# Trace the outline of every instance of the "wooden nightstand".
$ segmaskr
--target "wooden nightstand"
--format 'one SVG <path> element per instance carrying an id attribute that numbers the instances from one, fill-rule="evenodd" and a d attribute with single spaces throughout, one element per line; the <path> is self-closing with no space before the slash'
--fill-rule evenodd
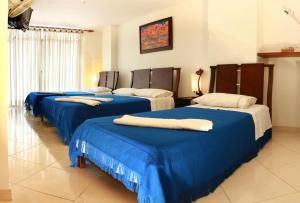
<path id="1" fill-rule="evenodd" d="M 175 100 L 175 106 L 176 108 L 183 107 L 191 105 L 191 101 L 196 98 L 198 97 L 194 96 L 192 97 L 180 97 L 176 99 Z"/>

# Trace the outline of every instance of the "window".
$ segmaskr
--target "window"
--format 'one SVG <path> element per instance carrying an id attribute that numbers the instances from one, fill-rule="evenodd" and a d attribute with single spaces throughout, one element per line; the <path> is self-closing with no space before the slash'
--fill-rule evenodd
<path id="1" fill-rule="evenodd" d="M 25 99 L 29 92 L 34 91 L 68 91 L 80 89 L 81 79 L 81 33 L 38 31 L 28 31 L 24 32 L 17 30 L 10 30 L 9 35 L 9 104 L 12 106 L 23 105 Z"/>

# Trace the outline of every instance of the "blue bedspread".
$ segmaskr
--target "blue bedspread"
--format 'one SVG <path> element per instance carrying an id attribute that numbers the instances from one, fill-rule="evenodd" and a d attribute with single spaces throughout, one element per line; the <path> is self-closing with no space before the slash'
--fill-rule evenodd
<path id="1" fill-rule="evenodd" d="M 116 125 L 112 123 L 113 117 L 100 118 L 87 120 L 75 131 L 69 146 L 69 153 L 73 166 L 77 166 L 77 156 L 84 156 L 101 168 L 123 183 L 129 190 L 138 192 L 138 202 L 163 203 L 170 202 L 174 203 L 183 202 L 190 202 L 213 191 L 221 182 L 243 163 L 256 156 L 260 147 L 255 139 L 254 124 L 251 114 L 218 110 L 185 107 L 176 109 L 154 112 L 140 113 L 135 115 L 148 117 L 181 119 L 185 118 L 208 119 L 214 122 L 213 131 L 203 132 L 139 127 Z M 266 132 L 264 143 L 271 137 L 271 129 Z"/>
<path id="2" fill-rule="evenodd" d="M 40 112 L 39 105 L 43 98 L 51 96 L 63 96 L 61 95 L 70 96 L 79 96 L 90 95 L 94 95 L 94 94 L 86 92 L 81 92 L 73 91 L 71 92 L 55 93 L 37 92 L 33 92 L 29 93 L 25 100 L 25 105 L 28 110 L 31 110 L 32 108 L 33 115 L 36 116 L 40 115 Z"/>
<path id="3" fill-rule="evenodd" d="M 107 116 L 121 115 L 142 112 L 151 111 L 150 100 L 136 97 L 125 96 L 109 95 L 102 95 L 98 97 L 112 98 L 114 100 L 110 102 L 103 102 L 98 106 L 89 106 L 84 104 L 67 102 L 61 102 L 55 101 L 56 96 L 52 97 L 47 97 L 42 100 L 40 104 L 41 113 L 46 119 L 58 129 L 58 133 L 62 139 L 64 143 L 68 144 L 70 139 L 76 128 L 86 120 L 92 118 Z"/>

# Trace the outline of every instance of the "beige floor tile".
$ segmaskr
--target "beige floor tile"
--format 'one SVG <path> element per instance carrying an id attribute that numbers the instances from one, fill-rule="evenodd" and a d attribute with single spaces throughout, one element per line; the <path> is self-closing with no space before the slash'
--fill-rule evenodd
<path id="1" fill-rule="evenodd" d="M 8 144 L 8 154 L 9 156 L 14 155 L 18 153 L 29 149 L 37 145 L 27 144 L 29 143 L 22 143 L 14 141 L 9 141 Z"/>
<path id="2" fill-rule="evenodd" d="M 87 187 L 94 177 L 93 177 L 86 173 L 82 172 L 72 172 L 64 170 L 53 168 L 47 168 L 32 176 L 28 179 L 19 183 L 20 185 L 31 189 L 51 195 L 71 200 L 75 200 Z"/>
<path id="3" fill-rule="evenodd" d="M 13 201 L 1 201 L 1 203 L 71 203 L 71 201 L 66 200 L 48 195 L 33 191 L 19 186 L 14 186 L 12 187 Z"/>
<path id="4" fill-rule="evenodd" d="M 137 202 L 137 197 L 136 193 L 131 192 L 125 188 L 122 184 L 115 180 L 111 177 L 107 175 L 108 176 L 102 176 L 94 180 L 92 184 L 85 190 L 75 202 L 76 203 L 132 203 Z"/>
<path id="5" fill-rule="evenodd" d="M 45 146 L 41 145 L 40 145 L 19 153 L 13 156 L 15 157 L 19 159 L 20 159 L 46 165 L 49 165 L 63 158 L 64 158 L 64 152 L 50 149 Z"/>
<path id="6" fill-rule="evenodd" d="M 24 133 L 17 135 L 11 135 L 10 133 L 9 137 L 9 141 L 17 142 L 21 143 L 25 143 L 29 144 L 34 145 L 40 144 L 42 142 L 40 138 L 36 135 L 31 135 Z"/>
<path id="7" fill-rule="evenodd" d="M 300 161 L 300 154 L 298 154 L 292 151 L 287 149 L 283 146 L 274 142 L 269 142 L 259 154 L 257 158 L 257 160 L 267 168 L 275 168 L 284 165 L 294 163 Z"/>
<path id="8" fill-rule="evenodd" d="M 282 145 L 288 149 L 293 151 L 299 154 L 300 154 L 300 134 L 288 133 L 275 133 L 273 137 L 273 140 L 278 143 Z"/>
<path id="9" fill-rule="evenodd" d="M 250 164 L 245 164 L 239 169 L 230 177 L 222 184 L 223 189 L 230 199 L 232 203 L 254 203 L 252 202 L 268 199 L 295 192 L 295 190 L 274 175 L 266 169 L 259 167 L 257 163 L 251 161 Z"/>
<path id="10" fill-rule="evenodd" d="M 11 183 L 16 183 L 24 179 L 29 177 L 33 174 L 36 173 L 44 168 L 45 168 L 45 166 L 38 164 L 22 160 L 11 157 L 9 159 L 9 179 Z"/>
<path id="11" fill-rule="evenodd" d="M 67 157 L 65 158 L 60 160 L 56 162 L 51 165 L 50 166 L 50 167 L 55 168 L 61 169 L 72 172 L 77 171 L 83 172 L 93 176 L 101 176 L 106 175 L 106 173 L 95 166 L 91 164 L 90 165 L 87 161 L 86 166 L 84 169 L 81 169 L 77 167 L 70 167 L 71 163 L 69 157 Z"/>
<path id="12" fill-rule="evenodd" d="M 274 169 L 272 169 L 272 172 L 276 175 L 281 178 L 289 184 L 295 188 L 299 191 L 300 191 L 300 162 L 299 162 L 297 163 L 296 163 L 281 167 Z"/>
<path id="13" fill-rule="evenodd" d="M 215 192 L 211 194 L 208 196 L 201 198 L 194 202 L 195 203 L 230 203 L 229 199 L 226 196 L 224 192 L 221 187 L 218 187 Z"/>
<path id="14" fill-rule="evenodd" d="M 54 151 L 60 151 L 58 152 L 65 154 L 63 155 L 68 155 L 69 153 L 69 149 L 68 145 L 64 145 L 60 140 L 58 144 L 58 142 L 45 142 L 40 145 L 43 146 L 48 149 Z"/>
<path id="15" fill-rule="evenodd" d="M 66 157 L 62 159 L 55 162 L 56 163 L 51 164 L 51 167 L 62 169 L 69 169 L 71 164 L 71 162 L 69 158 L 70 157 Z"/>
<path id="16" fill-rule="evenodd" d="M 300 201 L 300 193 L 296 193 L 296 194 L 285 195 L 285 196 L 273 199 L 266 201 L 258 202 L 261 203 L 299 203 Z"/>

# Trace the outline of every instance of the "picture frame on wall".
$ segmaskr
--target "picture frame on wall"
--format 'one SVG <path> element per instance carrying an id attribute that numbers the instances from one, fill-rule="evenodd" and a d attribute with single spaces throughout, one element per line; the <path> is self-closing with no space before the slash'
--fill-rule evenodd
<path id="1" fill-rule="evenodd" d="M 173 48 L 173 22 L 172 17 L 168 17 L 163 19 L 139 26 L 140 51 L 140 54 L 142 54 L 161 51 L 168 50 L 172 50 Z"/>

